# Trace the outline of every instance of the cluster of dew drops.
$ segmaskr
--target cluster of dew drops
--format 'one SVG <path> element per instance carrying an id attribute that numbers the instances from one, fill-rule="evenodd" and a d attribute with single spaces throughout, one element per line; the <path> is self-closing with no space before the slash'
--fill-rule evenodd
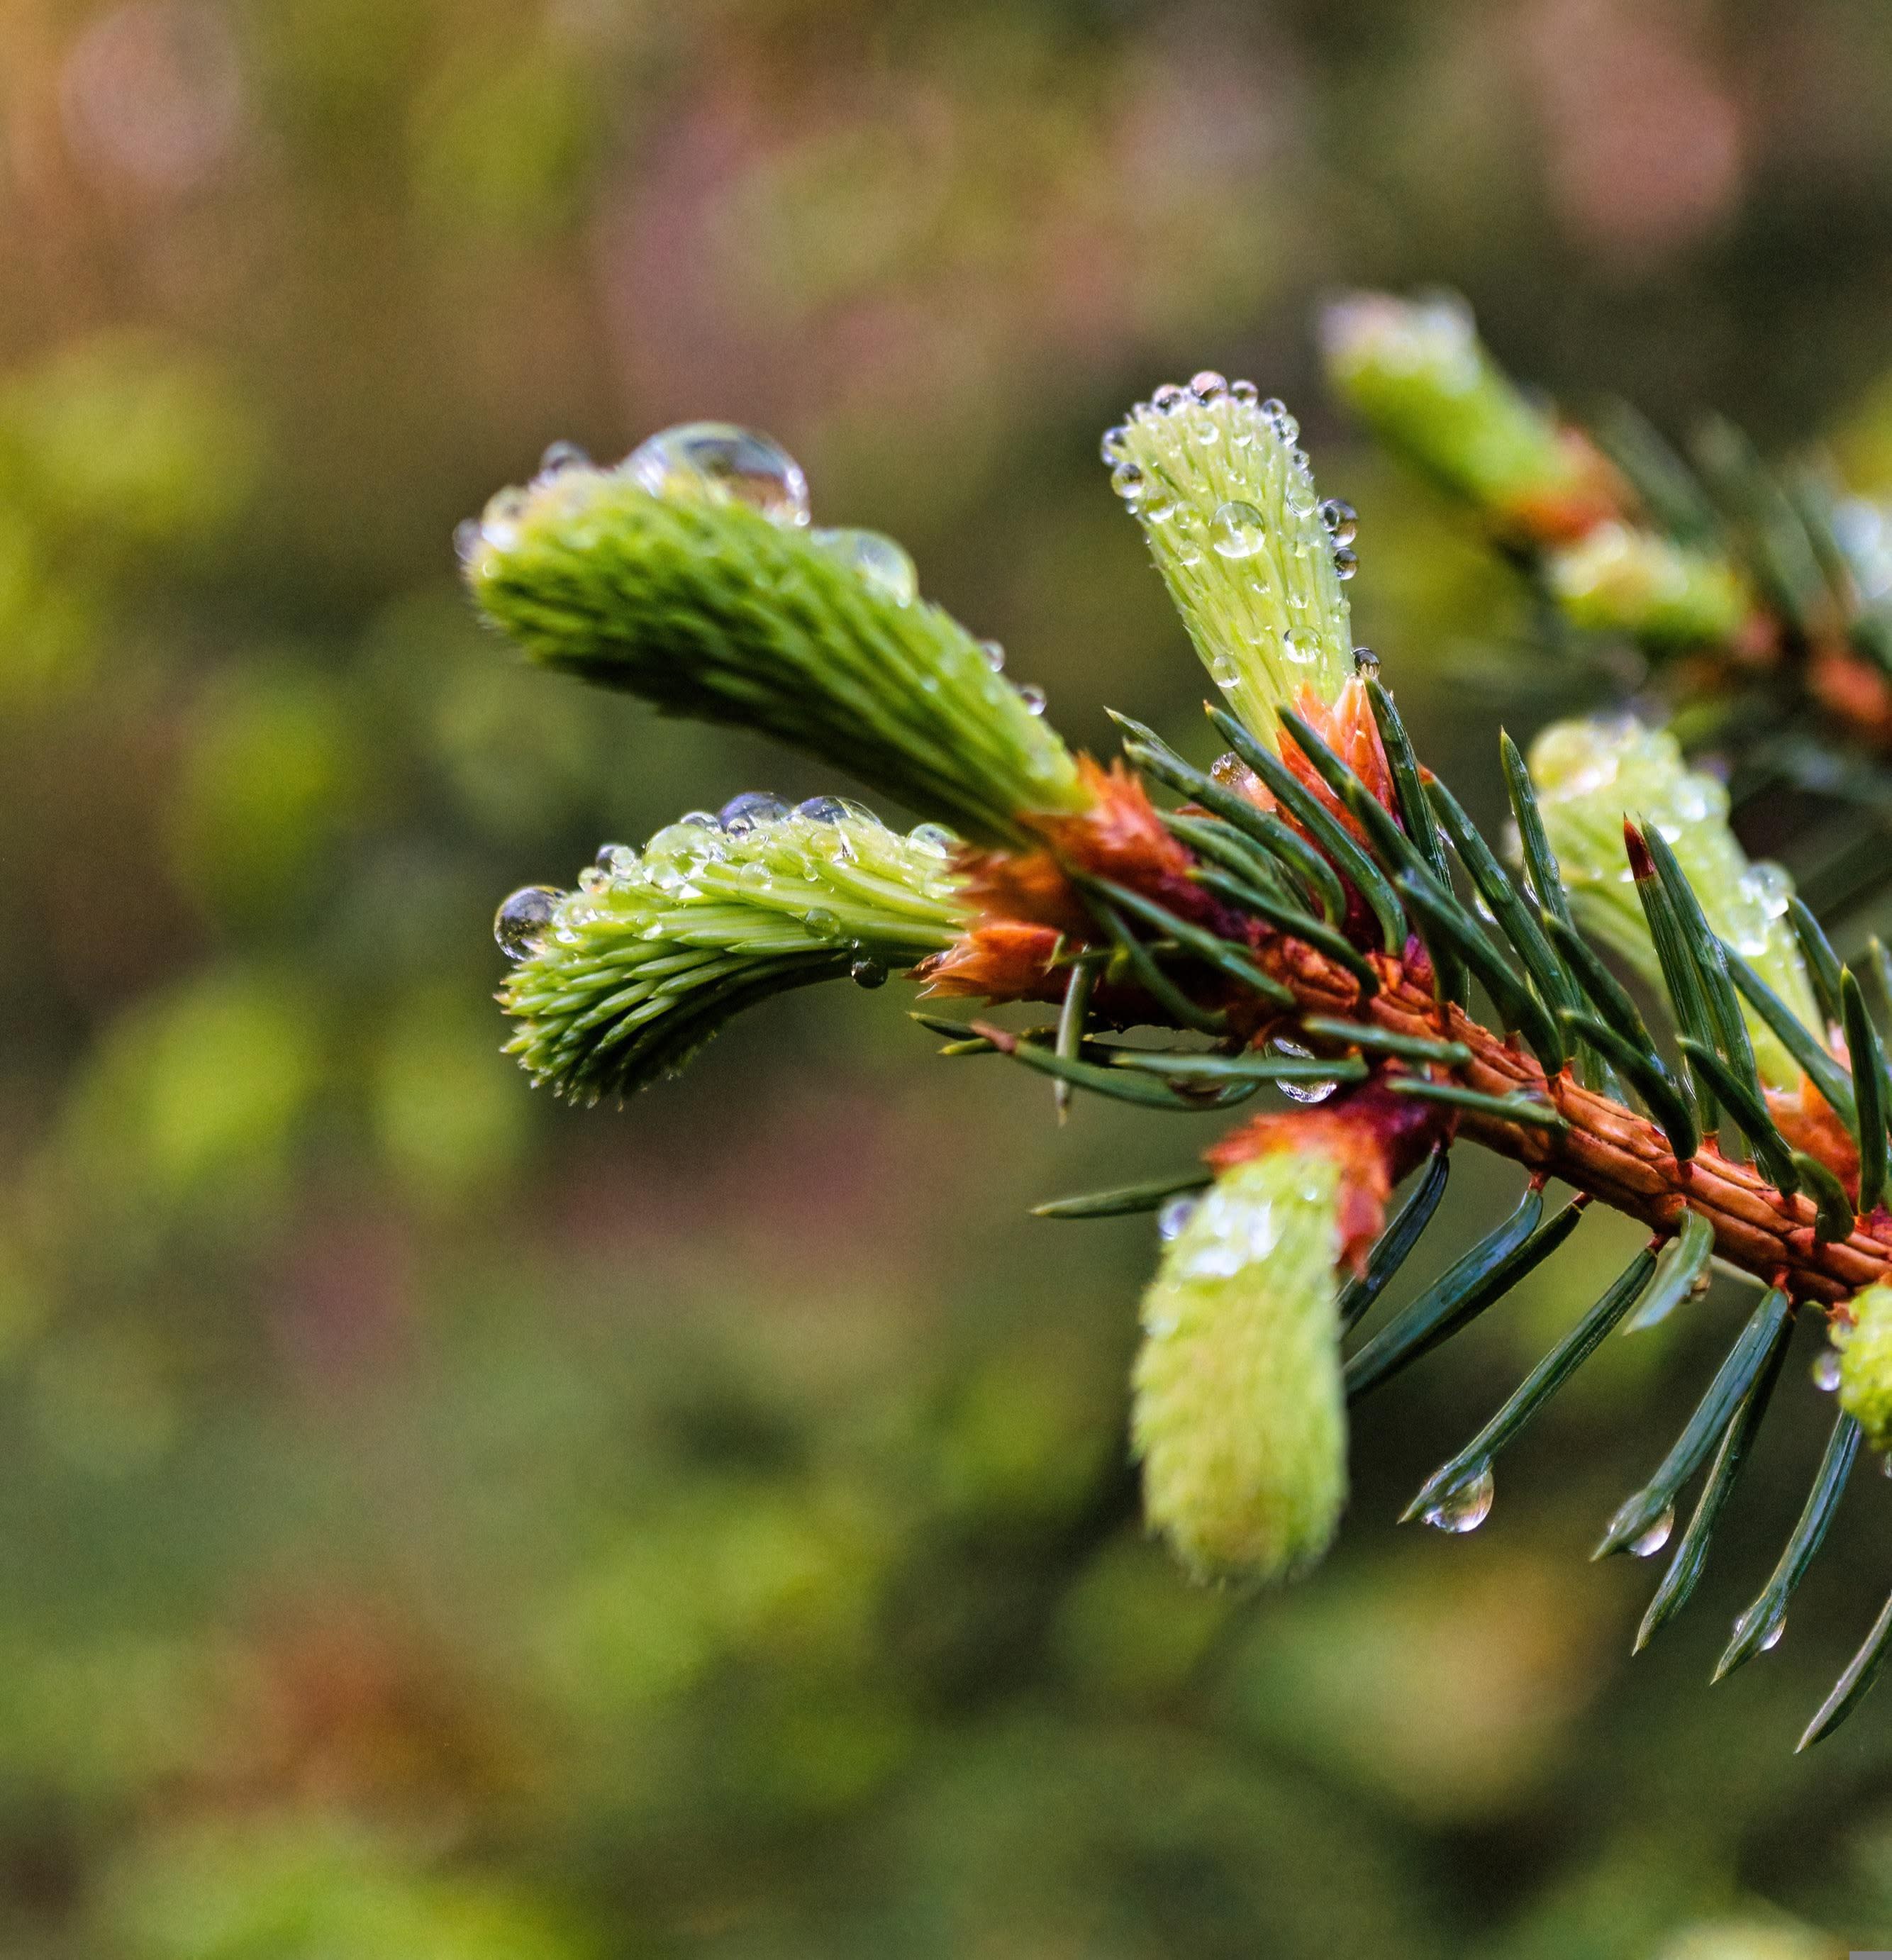
<path id="1" fill-rule="evenodd" d="M 823 794 L 793 804 L 772 791 L 742 791 L 715 812 L 697 810 L 687 813 L 669 829 L 702 832 L 709 849 L 720 850 L 723 840 L 741 838 L 761 826 L 798 819 L 812 824 L 837 825 L 847 821 L 886 828 L 878 815 L 859 801 Z M 495 940 L 508 959 L 519 963 L 539 950 L 558 908 L 570 894 L 554 886 L 529 884 L 513 892 L 498 908 L 493 924 Z M 606 843 L 580 878 L 580 889 L 590 891 L 631 873 L 639 854 L 624 844 Z M 936 823 L 922 823 L 906 833 L 907 842 L 944 861 L 960 842 L 952 830 Z M 889 975 L 886 966 L 859 945 L 848 975 L 858 985 L 870 989 L 883 985 Z"/>
<path id="2" fill-rule="evenodd" d="M 813 527 L 809 483 L 802 467 L 781 445 L 764 434 L 728 423 L 705 422 L 677 425 L 650 437 L 613 469 L 602 472 L 580 445 L 561 440 L 547 448 L 531 484 L 501 489 L 491 500 L 480 517 L 463 520 L 454 533 L 456 552 L 463 566 L 472 567 L 487 551 L 509 551 L 517 540 L 520 523 L 535 493 L 562 479 L 583 473 L 627 477 L 654 496 L 708 488 L 745 503 L 786 530 L 806 530 L 809 542 L 848 567 L 870 591 L 900 607 L 918 600 L 918 573 L 911 555 L 895 539 L 870 529 Z M 1016 689 L 1022 705 L 1035 716 L 1045 711 L 1045 690 L 1028 683 Z M 996 673 L 1004 669 L 1004 649 L 996 640 L 979 642 L 986 664 Z"/>
<path id="3" fill-rule="evenodd" d="M 1468 1474 L 1442 1492 L 1421 1514 L 1425 1523 L 1454 1535 L 1474 1532 L 1490 1514 L 1495 1494 L 1494 1478 L 1489 1460 L 1469 1467 Z M 1676 1517 L 1672 1503 L 1626 1548 L 1636 1557 L 1648 1559 L 1664 1551 L 1671 1538 Z M 1839 1349 L 1828 1344 L 1816 1356 L 1810 1370 L 1814 1386 L 1821 1392 L 1833 1393 L 1840 1386 L 1842 1368 Z M 1768 1628 L 1759 1649 L 1766 1652 L 1778 1644 L 1785 1633 L 1785 1616 L 1782 1612 Z M 1746 1633 L 1749 1615 L 1744 1614 L 1736 1623 L 1737 1633 Z M 1887 1456 L 1887 1474 L 1892 1476 L 1892 1456 Z"/>
<path id="4" fill-rule="evenodd" d="M 626 476 L 653 495 L 705 487 L 743 501 L 785 529 L 808 529 L 809 542 L 846 564 L 870 590 L 901 606 L 917 599 L 917 573 L 910 555 L 894 539 L 867 529 L 814 527 L 806 473 L 786 450 L 765 435 L 727 423 L 699 422 L 676 426 L 650 437 L 611 473 L 600 473 L 581 447 L 564 441 L 548 447 L 531 485 L 499 491 L 479 518 L 466 520 L 455 531 L 455 547 L 462 564 L 471 566 L 487 551 L 509 551 L 517 541 L 520 523 L 535 492 L 580 472 Z M 681 821 L 739 835 L 758 821 L 792 814 L 831 822 L 846 816 L 879 821 L 863 805 L 821 796 L 794 807 L 767 792 L 746 792 L 715 813 L 694 812 Z M 495 939 L 510 959 L 521 961 L 537 948 L 564 894 L 554 886 L 523 886 L 503 902 L 494 919 Z M 957 840 L 941 826 L 922 824 L 909 834 L 910 841 L 945 850 Z M 1044 689 L 1027 682 L 1016 689 L 1020 703 L 1035 716 L 1047 706 Z M 982 658 L 993 673 L 1003 672 L 1005 650 L 996 639 L 978 642 Z M 861 985 L 878 985 L 886 975 L 877 963 L 866 959 L 857 963 L 853 975 Z M 599 855 L 599 868 L 608 872 L 620 846 L 608 845 Z"/>
<path id="5" fill-rule="evenodd" d="M 1219 441 L 1225 423 L 1232 448 L 1251 446 L 1254 434 L 1245 412 L 1251 411 L 1285 447 L 1293 473 L 1288 507 L 1297 517 L 1317 513 L 1331 541 L 1333 566 L 1337 578 L 1349 581 L 1357 571 L 1357 513 L 1340 498 L 1314 501 L 1309 457 L 1299 443 L 1300 425 L 1280 399 L 1261 397 L 1255 383 L 1244 379 L 1230 382 L 1217 371 L 1203 370 L 1184 384 L 1165 383 L 1131 409 L 1130 422 L 1115 425 L 1102 438 L 1101 453 L 1115 492 L 1144 521 L 1164 523 L 1175 512 L 1130 456 L 1131 424 L 1197 409 L 1222 412 L 1193 420 L 1191 430 L 1197 440 Z M 1257 555 L 1267 542 L 1267 522 L 1261 511 L 1249 501 L 1235 498 L 1220 504 L 1213 514 L 1213 549 L 1224 558 L 1242 559 Z"/>

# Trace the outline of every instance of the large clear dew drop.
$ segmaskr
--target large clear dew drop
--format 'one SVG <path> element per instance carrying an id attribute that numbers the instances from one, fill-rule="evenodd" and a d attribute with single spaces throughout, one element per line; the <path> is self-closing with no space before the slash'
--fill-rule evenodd
<path id="1" fill-rule="evenodd" d="M 1643 1558 L 1653 1557 L 1665 1548 L 1673 1532 L 1674 1520 L 1674 1508 L 1671 1503 L 1651 1526 L 1631 1542 L 1628 1548 L 1633 1555 Z"/>
<path id="2" fill-rule="evenodd" d="M 517 962 L 527 958 L 538 947 L 564 894 L 556 888 L 533 885 L 515 891 L 499 906 L 494 921 L 494 940 L 508 959 Z"/>
<path id="3" fill-rule="evenodd" d="M 748 504 L 776 523 L 792 527 L 809 523 L 810 506 L 807 480 L 800 467 L 784 450 L 768 437 L 725 422 L 699 422 L 676 426 L 650 437 L 626 460 L 623 470 L 644 489 L 659 496 L 713 489 Z"/>
<path id="4" fill-rule="evenodd" d="M 744 835 L 761 824 L 777 821 L 790 815 L 790 806 L 781 797 L 771 792 L 750 791 L 742 793 L 724 804 L 717 815 L 719 826 L 724 832 L 733 835 Z"/>
<path id="5" fill-rule="evenodd" d="M 870 808 L 855 800 L 822 794 L 804 800 L 795 807 L 794 815 L 819 823 L 832 824 L 850 819 L 879 825 L 881 819 Z"/>
<path id="6" fill-rule="evenodd" d="M 1265 547 L 1267 536 L 1266 520 L 1261 511 L 1253 504 L 1239 499 L 1223 502 L 1216 510 L 1213 522 L 1212 541 L 1214 551 L 1226 558 L 1238 560 L 1251 558 Z"/>
<path id="7" fill-rule="evenodd" d="M 812 531 L 811 541 L 849 566 L 867 587 L 900 606 L 911 604 L 918 595 L 917 572 L 912 558 L 895 539 L 869 529 L 838 528 Z"/>
<path id="8" fill-rule="evenodd" d="M 1476 1530 L 1489 1516 L 1495 1496 L 1495 1478 L 1488 1464 L 1475 1479 L 1448 1492 L 1421 1513 L 1424 1522 L 1433 1528 L 1455 1535 L 1464 1535 Z"/>

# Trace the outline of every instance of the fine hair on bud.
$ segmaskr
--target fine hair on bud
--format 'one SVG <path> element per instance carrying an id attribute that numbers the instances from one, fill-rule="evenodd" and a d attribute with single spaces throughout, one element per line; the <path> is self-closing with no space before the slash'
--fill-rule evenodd
<path id="1" fill-rule="evenodd" d="M 679 1066 L 737 1010 L 773 994 L 822 979 L 847 977 L 868 985 L 951 944 L 970 920 L 951 865 L 952 836 L 930 825 L 903 836 L 859 807 L 831 797 L 812 799 L 793 810 L 777 799 L 752 792 L 727 807 L 721 819 L 700 812 L 657 832 L 641 851 L 609 845 L 569 892 L 528 888 L 501 907 L 495 934 L 517 964 L 499 997 L 517 1029 L 507 1047 L 536 1080 L 578 1101 L 631 1093 Z"/>
<path id="2" fill-rule="evenodd" d="M 1319 325 L 1326 368 L 1335 388 L 1378 435 L 1434 479 L 1503 520 L 1539 512 L 1583 494 L 1598 462 L 1588 445 L 1574 441 L 1502 372 L 1480 342 L 1470 308 L 1455 294 L 1436 293 L 1409 300 L 1369 291 L 1342 296 L 1324 307 Z"/>
<path id="3" fill-rule="evenodd" d="M 1852 1325 L 1842 1338 L 1838 1397 L 1840 1406 L 1858 1422 L 1869 1446 L 1882 1453 L 1892 1450 L 1892 1286 L 1880 1284 L 1865 1290 L 1851 1301 Z"/>
<path id="4" fill-rule="evenodd" d="M 699 425 L 654 437 L 618 469 L 566 466 L 497 496 L 459 539 L 463 573 L 484 613 L 543 663 L 650 701 L 664 711 L 753 727 L 803 749 L 982 842 L 1017 842 L 1032 814 L 1076 814 L 1091 802 L 1073 756 L 1043 718 L 1042 695 L 1014 686 L 995 669 L 989 649 L 943 609 L 917 597 L 910 561 L 893 542 L 870 533 L 810 529 L 801 473 L 772 444 L 720 425 Z"/>
<path id="5" fill-rule="evenodd" d="M 1320 501 L 1294 418 L 1279 401 L 1258 399 L 1254 385 L 1204 373 L 1187 386 L 1160 387 L 1103 439 L 1113 485 L 1141 525 L 1156 563 L 1204 663 L 1234 714 L 1270 747 L 1277 746 L 1280 711 L 1297 705 L 1305 692 L 1330 705 L 1353 671 L 1350 611 L 1342 585 L 1354 569 L 1355 517 L 1350 506 Z"/>
<path id="6" fill-rule="evenodd" d="M 1340 1249 L 1339 1164 L 1315 1148 L 1285 1148 L 1238 1165 L 1216 1178 L 1170 1241 L 1142 1306 L 1143 1341 L 1133 1370 L 1132 1446 L 1142 1465 L 1146 1519 L 1201 1579 L 1280 1580 L 1318 1559 L 1331 1542 L 1345 1503 L 1347 1426 L 1340 1357 L 1335 1265 Z"/>
<path id="7" fill-rule="evenodd" d="M 1735 635 L 1750 609 L 1747 591 L 1739 576 L 1725 561 L 1693 550 L 1650 531 L 1611 521 L 1595 526 L 1580 542 L 1552 554 L 1545 570 L 1550 587 L 1573 624 L 1591 630 L 1628 635 L 1657 647 L 1716 644 Z"/>
<path id="8" fill-rule="evenodd" d="M 1656 986 L 1661 970 L 1629 863 L 1623 830 L 1625 818 L 1656 828 L 1672 849 L 1712 930 L 1747 961 L 1808 1029 L 1821 1032 L 1815 999 L 1787 913 L 1793 887 L 1786 872 L 1770 862 L 1750 863 L 1730 827 L 1727 790 L 1714 778 L 1687 768 L 1674 736 L 1628 716 L 1553 723 L 1531 743 L 1528 765 L 1545 826 L 1574 914 L 1580 923 Z M 1757 1065 L 1767 1086 L 1786 1091 L 1798 1087 L 1801 1071 L 1767 1026 L 1750 1012 L 1746 1016 Z"/>

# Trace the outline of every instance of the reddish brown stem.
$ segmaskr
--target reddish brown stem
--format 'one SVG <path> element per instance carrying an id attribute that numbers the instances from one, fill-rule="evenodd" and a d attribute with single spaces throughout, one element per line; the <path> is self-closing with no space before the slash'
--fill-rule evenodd
<path id="1" fill-rule="evenodd" d="M 1565 1131 L 1514 1124 L 1471 1109 L 1461 1113 L 1459 1133 L 1537 1172 L 1558 1178 L 1659 1230 L 1672 1231 L 1685 1208 L 1700 1212 L 1715 1227 L 1716 1253 L 1764 1281 L 1784 1284 L 1795 1299 L 1833 1304 L 1892 1274 L 1892 1220 L 1882 1208 L 1858 1223 L 1847 1239 L 1820 1244 L 1814 1236 L 1814 1208 L 1806 1198 L 1778 1192 L 1752 1166 L 1730 1160 L 1709 1142 L 1690 1162 L 1679 1164 L 1663 1131 L 1654 1122 L 1582 1086 L 1567 1070 L 1550 1079 L 1531 1056 L 1408 978 L 1401 962 L 1382 957 L 1380 992 L 1343 1010 L 1392 1031 L 1457 1041 L 1471 1050 L 1472 1061 L 1455 1073 L 1467 1087 L 1496 1096 L 1528 1090 L 1550 1101 L 1568 1124 Z M 1306 1010 L 1331 1012 L 1331 988 L 1322 988 Z M 1295 985 L 1286 962 L 1280 976 Z"/>

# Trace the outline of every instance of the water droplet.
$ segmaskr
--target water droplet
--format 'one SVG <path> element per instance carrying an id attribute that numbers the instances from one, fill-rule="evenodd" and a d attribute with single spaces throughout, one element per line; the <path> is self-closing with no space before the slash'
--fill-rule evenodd
<path id="1" fill-rule="evenodd" d="M 1289 1099 L 1306 1105 L 1323 1102 L 1333 1095 L 1338 1084 L 1333 1080 L 1281 1082 L 1277 1086 Z M 1276 1052 L 1297 1059 L 1312 1059 L 1312 1051 L 1299 1043 L 1284 1037 L 1277 1037 L 1270 1045 Z"/>
<path id="2" fill-rule="evenodd" d="M 494 937 L 507 957 L 516 962 L 525 959 L 535 950 L 564 895 L 557 888 L 534 885 L 517 889 L 503 902 L 494 916 Z"/>
<path id="3" fill-rule="evenodd" d="M 1352 544 L 1357 533 L 1357 514 L 1352 505 L 1340 499 L 1330 498 L 1321 502 L 1318 509 L 1321 520 L 1337 546 Z"/>
<path id="4" fill-rule="evenodd" d="M 817 822 L 832 823 L 840 822 L 851 813 L 848 805 L 841 798 L 823 795 L 808 798 L 795 806 L 793 815 Z"/>
<path id="5" fill-rule="evenodd" d="M 869 589 L 901 606 L 909 605 L 918 596 L 917 571 L 911 557 L 895 540 L 869 529 L 840 528 L 818 530 L 810 533 L 811 541 L 848 565 Z"/>
<path id="6" fill-rule="evenodd" d="M 1259 413 L 1271 425 L 1274 433 L 1284 444 L 1293 444 L 1299 434 L 1299 424 L 1280 398 L 1270 397 L 1260 403 Z"/>
<path id="7" fill-rule="evenodd" d="M 1215 400 L 1228 392 L 1228 383 L 1225 377 L 1217 371 L 1206 369 L 1199 371 L 1192 377 L 1188 384 L 1189 391 L 1199 401 L 1205 403 Z"/>
<path id="8" fill-rule="evenodd" d="M 1332 564 L 1337 578 L 1342 581 L 1350 580 L 1356 573 L 1359 563 L 1357 555 L 1350 549 L 1343 547 L 1335 550 L 1332 555 Z"/>
<path id="9" fill-rule="evenodd" d="M 1758 903 L 1765 916 L 1770 920 L 1785 915 L 1795 889 L 1791 877 L 1780 865 L 1763 860 L 1752 864 L 1741 881 L 1742 889 Z"/>
<path id="10" fill-rule="evenodd" d="M 1253 504 L 1238 499 L 1221 503 L 1214 513 L 1212 540 L 1214 550 L 1225 558 L 1244 560 L 1264 549 L 1267 541 L 1266 521 L 1261 512 Z"/>
<path id="11" fill-rule="evenodd" d="M 1004 647 L 997 639 L 985 639 L 978 643 L 987 667 L 995 673 L 1003 671 L 1006 656 Z"/>
<path id="12" fill-rule="evenodd" d="M 1047 696 L 1044 688 L 1035 684 L 1027 683 L 1020 686 L 1018 690 L 1019 698 L 1029 713 L 1035 716 L 1042 715 L 1047 705 Z"/>
<path id="13" fill-rule="evenodd" d="M 1232 657 L 1225 654 L 1217 654 L 1209 663 L 1209 670 L 1211 678 L 1218 686 L 1226 690 L 1237 686 L 1242 676 L 1240 667 Z"/>
<path id="14" fill-rule="evenodd" d="M 1111 488 L 1119 497 L 1128 501 L 1139 495 L 1145 474 L 1138 465 L 1126 461 L 1118 463 L 1113 469 L 1111 476 Z"/>
<path id="15" fill-rule="evenodd" d="M 946 826 L 936 823 L 926 822 L 916 826 L 908 833 L 908 842 L 943 858 L 958 845 L 959 840 L 956 833 Z"/>
<path id="16" fill-rule="evenodd" d="M 1281 637 L 1283 656 L 1293 665 L 1308 665 L 1317 662 L 1320 657 L 1321 646 L 1318 635 L 1308 628 L 1296 628 L 1284 630 Z"/>
<path id="17" fill-rule="evenodd" d="M 488 501 L 479 522 L 479 542 L 498 551 L 509 551 L 517 542 L 518 523 L 527 506 L 526 492 L 516 487 L 507 487 L 496 493 Z"/>
<path id="18" fill-rule="evenodd" d="M 771 792 L 751 791 L 742 793 L 723 805 L 717 814 L 718 826 L 727 833 L 734 835 L 744 835 L 760 824 L 778 820 L 790 815 L 790 807 L 784 798 Z"/>
<path id="19" fill-rule="evenodd" d="M 1422 1513 L 1423 1522 L 1434 1529 L 1460 1535 L 1476 1530 L 1490 1514 L 1495 1494 L 1495 1482 L 1491 1468 L 1487 1464 L 1474 1479 L 1448 1492 Z"/>
<path id="20" fill-rule="evenodd" d="M 809 909 L 803 916 L 803 924 L 813 936 L 825 940 L 832 940 L 840 937 L 841 928 L 838 917 L 831 911 L 823 908 L 816 907 Z"/>
<path id="21" fill-rule="evenodd" d="M 685 813 L 676 820 L 678 825 L 709 831 L 720 832 L 722 826 L 720 819 L 715 813 L 700 809 Z"/>
<path id="22" fill-rule="evenodd" d="M 615 873 L 618 871 L 620 853 L 630 857 L 634 855 L 627 846 L 615 843 L 606 843 L 600 846 L 595 856 L 594 863 L 597 867 L 609 873 Z"/>
<path id="23" fill-rule="evenodd" d="M 1102 460 L 1107 465 L 1113 466 L 1127 458 L 1130 437 L 1130 430 L 1127 424 L 1120 424 L 1107 429 L 1102 438 L 1100 451 Z"/>
<path id="24" fill-rule="evenodd" d="M 1156 1225 L 1159 1237 L 1165 1242 L 1174 1239 L 1180 1234 L 1194 1212 L 1199 1201 L 1199 1195 L 1191 1192 L 1172 1196 L 1163 1203 L 1156 1214 Z"/>
<path id="25" fill-rule="evenodd" d="M 799 465 L 777 444 L 763 435 L 723 422 L 701 422 L 676 426 L 651 437 L 628 457 L 622 469 L 642 488 L 658 496 L 703 491 L 706 488 L 734 497 L 781 524 L 800 527 L 810 521 L 807 481 Z"/>
<path id="26" fill-rule="evenodd" d="M 1251 380 L 1240 378 L 1230 383 L 1229 392 L 1233 399 L 1245 406 L 1254 406 L 1259 401 L 1259 390 Z"/>
<path id="27" fill-rule="evenodd" d="M 1814 1386 L 1823 1392 L 1833 1392 L 1840 1387 L 1842 1373 L 1842 1359 L 1838 1350 L 1829 1345 L 1822 1350 L 1812 1363 L 1811 1376 Z"/>
<path id="28" fill-rule="evenodd" d="M 1735 1643 L 1744 1644 L 1753 1639 L 1758 1629 L 1761 1634 L 1753 1650 L 1757 1653 L 1767 1653 L 1778 1645 L 1784 1634 L 1786 1616 L 1784 1609 L 1775 1608 L 1776 1616 L 1770 1624 L 1763 1618 L 1769 1606 L 1766 1604 L 1758 1604 L 1743 1612 L 1734 1621 L 1732 1630 Z"/>
<path id="29" fill-rule="evenodd" d="M 570 441 L 559 440 L 550 444 L 542 454 L 538 473 L 541 478 L 555 476 L 569 469 L 591 467 L 592 458 L 582 447 Z"/>
<path id="30" fill-rule="evenodd" d="M 1179 384 L 1167 382 L 1154 390 L 1151 397 L 1152 406 L 1162 414 L 1169 414 L 1185 405 L 1191 399 L 1188 390 Z"/>
<path id="31" fill-rule="evenodd" d="M 1645 1558 L 1654 1556 L 1662 1550 L 1669 1541 L 1674 1524 L 1674 1510 L 1671 1503 L 1652 1524 L 1630 1542 L 1628 1549 L 1635 1557 Z"/>
<path id="32" fill-rule="evenodd" d="M 1378 676 L 1381 670 L 1381 662 L 1378 656 L 1370 647 L 1359 646 L 1352 649 L 1352 657 L 1356 673 L 1364 678 L 1372 678 Z"/>
<path id="33" fill-rule="evenodd" d="M 1210 775 L 1217 784 L 1252 799 L 1260 786 L 1258 777 L 1235 752 L 1225 752 L 1210 765 Z"/>
<path id="34" fill-rule="evenodd" d="M 876 989 L 884 985 L 889 977 L 887 967 L 879 959 L 863 954 L 853 961 L 848 969 L 848 976 L 856 985 L 867 990 Z"/>

